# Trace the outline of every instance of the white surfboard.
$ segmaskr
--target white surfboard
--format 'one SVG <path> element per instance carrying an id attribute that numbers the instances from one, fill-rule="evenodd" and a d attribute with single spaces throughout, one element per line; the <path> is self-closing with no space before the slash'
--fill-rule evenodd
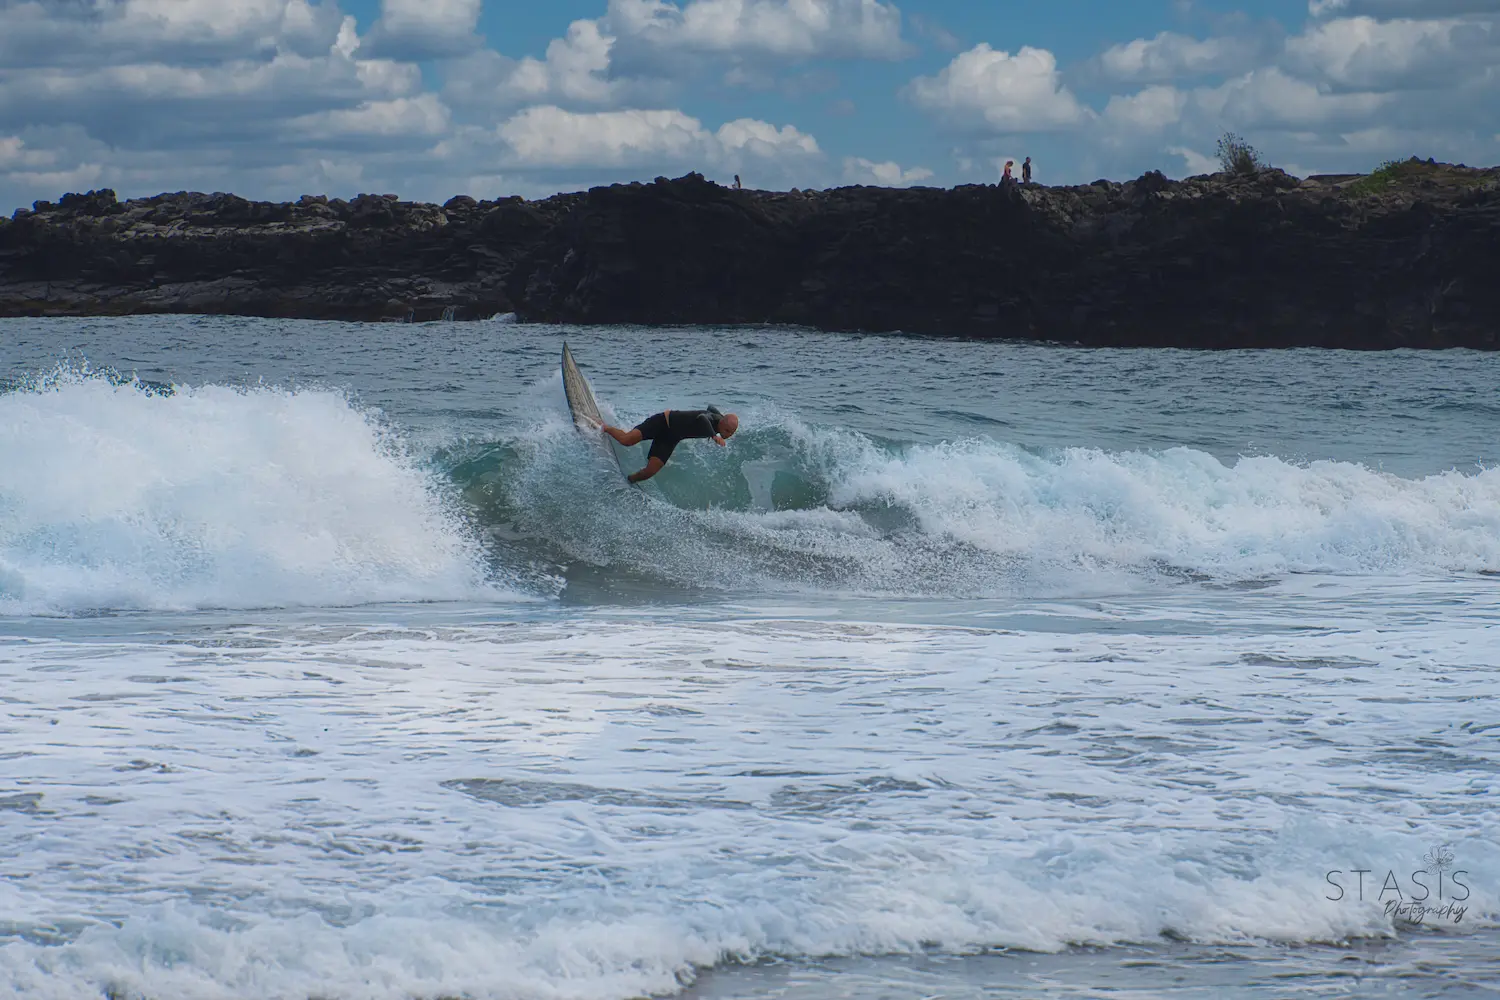
<path id="1" fill-rule="evenodd" d="M 597 435 L 603 422 L 590 386 L 576 365 L 568 345 L 564 342 L 562 356 L 561 369 L 565 394 L 576 427 L 586 434 Z"/>
<path id="2" fill-rule="evenodd" d="M 576 428 L 587 438 L 595 442 L 610 454 L 622 474 L 628 475 L 620 461 L 618 451 L 601 432 L 603 421 L 590 385 L 577 367 L 568 345 L 564 342 L 562 356 L 561 369 L 566 399 Z"/>

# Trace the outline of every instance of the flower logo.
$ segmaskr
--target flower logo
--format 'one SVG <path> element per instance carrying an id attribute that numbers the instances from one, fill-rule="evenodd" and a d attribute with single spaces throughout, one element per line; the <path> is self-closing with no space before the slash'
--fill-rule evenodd
<path id="1" fill-rule="evenodd" d="M 1440 875 L 1453 866 L 1455 859 L 1455 855 L 1449 844 L 1444 844 L 1433 847 L 1424 857 L 1425 870 Z"/>

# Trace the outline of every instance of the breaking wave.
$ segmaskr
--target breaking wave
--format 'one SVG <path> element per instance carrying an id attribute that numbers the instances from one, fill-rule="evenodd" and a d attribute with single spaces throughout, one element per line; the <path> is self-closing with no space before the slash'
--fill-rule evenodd
<path id="1" fill-rule="evenodd" d="M 487 592 L 486 571 L 473 531 L 459 511 L 381 423 L 335 391 L 154 386 L 63 370 L 0 397 L 0 611 L 325 605 L 463 598 Z"/>
<path id="2" fill-rule="evenodd" d="M 567 563 L 570 573 L 620 574 L 670 585 L 766 591 L 817 590 L 921 596 L 984 597 L 1168 579 L 1231 582 L 1303 573 L 1423 575 L 1500 569 L 1500 469 L 1406 479 L 1345 461 L 1298 464 L 1267 455 L 1227 462 L 1192 448 L 1117 453 L 1091 448 L 1037 451 L 984 438 L 913 445 L 830 427 L 811 426 L 783 413 L 748 414 L 743 429 L 727 450 L 689 441 L 644 493 L 619 486 L 612 464 L 579 439 L 560 417 L 509 441 L 482 446 L 452 461 L 453 474 L 493 532 L 531 555 Z M 622 458 L 629 469 L 644 464 L 639 454 Z"/>
<path id="3" fill-rule="evenodd" d="M 646 491 L 628 488 L 603 451 L 576 435 L 558 403 L 539 423 L 498 430 L 492 439 L 417 452 L 401 433 L 336 390 L 155 386 L 64 370 L 0 396 L 0 610 L 302 606 L 513 597 L 517 586 L 546 597 L 567 586 L 643 587 L 657 591 L 826 592 L 945 597 L 1091 592 L 1166 580 L 1233 582 L 1302 573 L 1436 574 L 1500 570 L 1500 469 L 1404 478 L 1347 462 L 1294 463 L 1266 455 L 1226 462 L 1201 451 L 1033 450 L 983 437 L 923 445 L 882 439 L 772 411 L 746 414 L 745 428 L 726 450 L 688 441 Z"/>

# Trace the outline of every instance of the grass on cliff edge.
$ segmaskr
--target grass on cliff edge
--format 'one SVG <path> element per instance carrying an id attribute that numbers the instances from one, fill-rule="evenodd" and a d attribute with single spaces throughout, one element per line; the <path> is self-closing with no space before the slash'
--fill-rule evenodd
<path id="1" fill-rule="evenodd" d="M 1352 195 L 1372 195 L 1382 193 L 1395 186 L 1410 182 L 1423 177 L 1442 177 L 1445 181 L 1462 186 L 1484 183 L 1485 177 L 1481 174 L 1472 174 L 1461 169 L 1455 170 L 1449 165 L 1421 159 L 1414 156 L 1406 160 L 1388 160 L 1368 175 L 1346 185 L 1343 190 Z"/>
<path id="2" fill-rule="evenodd" d="M 1385 190 L 1399 181 L 1412 178 L 1428 165 L 1424 162 L 1413 157 L 1407 160 L 1388 160 L 1366 176 L 1349 184 L 1345 189 L 1349 194 L 1374 194 Z"/>

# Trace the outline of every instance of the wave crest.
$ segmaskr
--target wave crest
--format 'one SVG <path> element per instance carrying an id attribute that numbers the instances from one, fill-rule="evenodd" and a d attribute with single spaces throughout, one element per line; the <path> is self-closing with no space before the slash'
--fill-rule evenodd
<path id="1" fill-rule="evenodd" d="M 380 422 L 335 391 L 143 386 L 65 369 L 0 397 L 0 574 L 0 608 L 8 611 L 332 605 L 385 601 L 450 599 L 474 595 L 485 588 L 481 552 L 458 510 Z"/>

